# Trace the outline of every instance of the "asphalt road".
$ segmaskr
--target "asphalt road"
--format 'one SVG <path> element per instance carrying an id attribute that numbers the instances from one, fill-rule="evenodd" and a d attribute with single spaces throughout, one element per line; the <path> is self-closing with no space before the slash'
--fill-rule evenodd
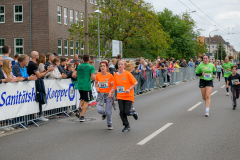
<path id="1" fill-rule="evenodd" d="M 213 93 L 211 97 L 212 102 L 210 110 L 210 117 L 204 117 L 205 105 L 202 100 L 200 90 L 198 87 L 199 80 L 190 81 L 179 85 L 170 87 L 141 96 L 136 97 L 134 106 L 139 115 L 139 120 L 135 121 L 133 117 L 129 117 L 131 127 L 131 131 L 123 133 L 121 131 L 123 127 L 119 115 L 119 110 L 113 112 L 113 124 L 114 130 L 108 131 L 106 121 L 102 121 L 100 116 L 95 109 L 89 112 L 84 116 L 90 120 L 81 124 L 75 117 L 53 119 L 39 127 L 30 126 L 29 130 L 2 137 L 0 139 L 0 160 L 29 160 L 33 159 L 50 160 L 139 160 L 240 160 L 240 104 L 236 110 L 232 110 L 231 100 L 230 96 L 226 96 L 225 88 L 221 88 L 224 84 L 223 77 L 220 82 L 215 79 Z M 192 111 L 188 111 L 191 107 Z"/>

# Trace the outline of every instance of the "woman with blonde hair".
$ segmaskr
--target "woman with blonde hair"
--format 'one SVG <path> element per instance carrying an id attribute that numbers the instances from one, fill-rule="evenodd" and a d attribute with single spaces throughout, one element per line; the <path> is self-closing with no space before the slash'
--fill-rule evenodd
<path id="1" fill-rule="evenodd" d="M 13 78 L 12 82 L 18 81 L 22 81 L 25 79 L 22 77 L 17 77 L 17 78 L 13 75 L 12 70 L 12 61 L 8 59 L 5 59 L 3 62 L 2 70 L 5 78 Z"/>

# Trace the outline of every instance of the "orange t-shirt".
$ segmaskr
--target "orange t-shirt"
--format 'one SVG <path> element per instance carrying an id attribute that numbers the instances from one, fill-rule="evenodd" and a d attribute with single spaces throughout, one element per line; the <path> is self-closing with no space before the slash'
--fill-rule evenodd
<path id="1" fill-rule="evenodd" d="M 112 88 L 117 89 L 117 99 L 124 100 L 128 100 L 133 102 L 134 104 L 134 89 L 130 90 L 129 94 L 124 92 L 131 87 L 133 85 L 137 83 L 137 81 L 131 73 L 127 71 L 125 71 L 120 75 L 117 73 L 114 74 L 114 87 Z"/>
<path id="2" fill-rule="evenodd" d="M 111 83 L 115 82 L 114 81 L 114 77 L 113 79 L 112 73 L 111 75 L 108 71 L 107 74 L 108 75 L 102 75 L 101 71 L 100 73 L 97 74 L 95 80 L 97 81 L 94 83 L 98 83 L 99 81 L 98 87 L 99 85 L 99 92 L 104 93 L 109 93 L 111 90 Z"/>

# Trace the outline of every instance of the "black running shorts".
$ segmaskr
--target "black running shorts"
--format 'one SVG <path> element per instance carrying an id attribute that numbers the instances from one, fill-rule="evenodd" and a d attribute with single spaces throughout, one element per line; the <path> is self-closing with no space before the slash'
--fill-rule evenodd
<path id="1" fill-rule="evenodd" d="M 80 100 L 84 100 L 85 102 L 89 102 L 93 100 L 92 95 L 92 91 L 87 91 L 79 90 L 80 96 Z"/>
<path id="2" fill-rule="evenodd" d="M 213 81 L 211 80 L 208 81 L 203 79 L 200 79 L 199 86 L 199 88 L 204 88 L 208 86 L 209 87 L 215 87 L 213 85 Z"/>

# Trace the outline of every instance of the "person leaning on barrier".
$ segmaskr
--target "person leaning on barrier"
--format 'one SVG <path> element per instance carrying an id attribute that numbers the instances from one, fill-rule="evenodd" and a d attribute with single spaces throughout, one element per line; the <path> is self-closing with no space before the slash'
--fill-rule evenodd
<path id="1" fill-rule="evenodd" d="M 48 61 L 45 65 L 45 70 L 48 66 L 53 65 L 53 62 L 52 61 L 54 60 L 55 56 L 53 53 L 48 53 Z"/>
<path id="2" fill-rule="evenodd" d="M 28 63 L 27 74 L 30 75 L 36 75 L 38 79 L 35 81 L 36 93 L 37 93 L 36 96 L 36 101 L 39 102 L 39 112 L 40 120 L 44 121 L 48 121 L 48 119 L 43 116 L 42 113 L 42 105 L 45 104 L 43 101 L 38 99 L 37 96 L 37 95 L 39 91 L 37 90 L 38 88 L 42 89 L 40 88 L 42 87 L 38 87 L 40 83 L 41 84 L 44 84 L 43 80 L 42 80 L 46 74 L 47 74 L 55 69 L 55 67 L 51 66 L 46 69 L 48 70 L 41 72 L 43 73 L 40 73 L 37 66 L 37 62 L 39 59 L 39 55 L 37 51 L 32 51 L 31 54 L 31 58 L 32 58 L 30 62 Z M 44 89 L 46 88 L 42 88 L 43 89 Z M 41 95 L 40 97 L 42 97 Z"/>
<path id="3" fill-rule="evenodd" d="M 58 68 L 61 74 L 66 74 L 67 76 L 67 78 L 71 78 L 72 76 L 73 71 L 68 71 L 65 69 L 67 62 L 67 58 L 60 58 L 61 63 L 60 64 L 59 68 Z M 73 64 L 72 62 L 71 64 Z"/>
<path id="4" fill-rule="evenodd" d="M 50 78 L 54 78 L 58 79 L 67 78 L 67 75 L 64 73 L 61 74 L 59 69 L 60 67 L 60 59 L 59 58 L 55 58 L 52 62 L 54 63 L 52 64 L 56 67 L 55 68 L 52 72 L 51 71 L 49 75 L 45 75 L 48 76 Z"/>
<path id="5" fill-rule="evenodd" d="M 19 77 L 23 77 L 24 79 L 24 81 L 32 80 L 36 80 L 37 79 L 36 75 L 31 75 L 30 77 L 27 73 L 27 70 L 26 66 L 28 65 L 29 61 L 29 56 L 28 56 L 24 54 L 23 54 L 18 58 L 18 62 L 16 62 L 16 63 L 13 67 L 13 72 L 14 76 Z"/>
<path id="6" fill-rule="evenodd" d="M 40 55 L 39 53 L 39 58 L 37 62 L 38 70 L 40 73 L 47 71 L 45 70 L 46 58 L 45 54 L 41 53 Z"/>
<path id="7" fill-rule="evenodd" d="M 3 81 L 5 83 L 10 82 L 14 79 L 8 77 L 6 78 L 5 79 L 1 66 L 0 69 L 0 85 Z M 1 55 L 0 57 L 0 66 L 4 65 L 3 64 L 3 59 Z"/>
<path id="8" fill-rule="evenodd" d="M 47 69 L 47 70 L 41 73 L 38 71 L 37 62 L 39 59 L 39 55 L 37 51 L 33 51 L 32 50 L 31 55 L 32 60 L 28 63 L 27 74 L 29 75 L 33 75 L 33 74 L 37 76 L 37 78 L 42 78 L 48 73 L 54 70 L 56 68 L 52 66 L 48 68 Z"/>
<path id="9" fill-rule="evenodd" d="M 2 70 L 5 78 L 13 78 L 13 82 L 14 80 L 17 81 L 22 81 L 25 79 L 22 77 L 17 77 L 13 75 L 12 70 L 12 64 L 11 60 L 7 59 L 6 59 L 3 61 Z"/>
<path id="10" fill-rule="evenodd" d="M 69 62 L 72 63 L 73 63 L 75 68 L 82 62 L 78 57 L 78 54 L 74 54 L 74 59 Z"/>

